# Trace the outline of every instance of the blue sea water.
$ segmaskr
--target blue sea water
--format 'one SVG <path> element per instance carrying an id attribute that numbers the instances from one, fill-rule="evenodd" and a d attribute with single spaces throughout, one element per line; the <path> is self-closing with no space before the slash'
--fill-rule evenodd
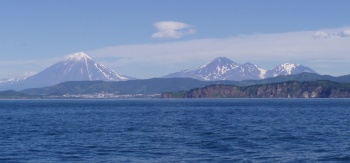
<path id="1" fill-rule="evenodd" d="M 311 162 L 328 161 L 332 162 L 339 161 L 350 162 L 350 99 L 191 99 L 187 100 L 4 100 L 0 101 L 0 162 L 295 162 L 302 161 Z"/>

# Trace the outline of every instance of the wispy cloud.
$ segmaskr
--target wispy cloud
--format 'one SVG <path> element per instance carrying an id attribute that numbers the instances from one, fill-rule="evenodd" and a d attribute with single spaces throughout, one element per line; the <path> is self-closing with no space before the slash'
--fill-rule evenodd
<path id="1" fill-rule="evenodd" d="M 338 33 L 338 36 L 343 37 L 350 37 L 350 29 L 346 29 L 348 30 L 343 30 Z"/>
<path id="2" fill-rule="evenodd" d="M 196 31 L 196 29 L 191 25 L 185 23 L 173 21 L 160 21 L 153 24 L 158 31 L 152 35 L 152 38 L 165 39 L 175 39 L 180 38 L 186 35 L 194 34 Z"/>
<path id="3" fill-rule="evenodd" d="M 321 38 L 323 39 L 327 39 L 331 37 L 350 37 L 350 29 L 345 29 L 343 30 L 342 30 L 338 32 L 333 33 L 333 34 L 331 33 L 322 31 L 318 31 L 313 34 L 313 38 L 317 39 Z"/>
<path id="4" fill-rule="evenodd" d="M 314 33 L 313 37 L 316 39 L 321 38 L 326 39 L 330 37 L 331 35 L 332 34 L 322 31 L 318 31 Z"/>

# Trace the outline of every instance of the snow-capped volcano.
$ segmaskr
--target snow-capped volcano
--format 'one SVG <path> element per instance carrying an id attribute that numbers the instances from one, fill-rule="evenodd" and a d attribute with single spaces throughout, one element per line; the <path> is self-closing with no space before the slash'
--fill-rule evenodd
<path id="1" fill-rule="evenodd" d="M 303 72 L 316 73 L 315 71 L 310 68 L 297 64 L 285 63 L 278 66 L 273 69 L 269 70 L 265 75 L 266 78 L 279 76 L 280 75 L 289 75 L 301 73 Z"/>
<path id="2" fill-rule="evenodd" d="M 250 63 L 239 64 L 234 62 L 227 58 L 223 57 L 219 57 L 208 63 L 208 64 L 192 69 L 185 70 L 167 75 L 166 74 L 165 78 L 173 78 L 177 77 L 188 78 L 192 78 L 202 80 L 233 80 L 237 81 L 253 79 L 256 80 L 283 75 L 289 75 L 296 74 L 304 72 L 317 73 L 311 69 L 307 67 L 296 64 L 290 64 L 288 63 L 282 64 L 273 69 L 269 70 L 264 69 L 254 64 Z"/>
<path id="3" fill-rule="evenodd" d="M 192 69 L 185 70 L 167 75 L 165 78 L 181 77 L 184 78 L 192 78 L 202 80 L 223 80 L 224 77 L 225 79 L 225 74 L 239 66 L 240 65 L 232 61 L 225 57 L 217 57 L 212 61 L 202 66 Z"/>
<path id="4" fill-rule="evenodd" d="M 42 87 L 49 86 L 63 82 L 68 81 L 92 81 L 96 80 L 109 81 L 121 81 L 128 80 L 133 78 L 120 74 L 119 74 L 114 71 L 109 69 L 103 65 L 93 61 L 86 53 L 80 52 L 65 57 L 61 60 L 51 66 L 40 72 L 34 75 L 16 83 L 16 87 L 13 89 L 20 89 L 36 87 Z"/>
<path id="5" fill-rule="evenodd" d="M 126 80 L 130 79 L 130 77 L 116 73 L 115 71 L 109 69 L 103 65 L 95 62 L 86 53 L 80 52 L 67 56 L 62 60 L 58 62 L 41 72 L 35 76 L 42 76 L 45 78 L 49 77 L 50 79 L 54 79 L 53 82 L 59 81 L 58 83 L 66 81 L 81 81 L 86 80 L 90 81 L 94 80 L 113 81 L 119 81 Z"/>
<path id="6" fill-rule="evenodd" d="M 81 81 L 86 80 L 90 81 L 94 80 L 113 81 L 121 81 L 130 79 L 130 77 L 116 73 L 115 71 L 109 69 L 103 65 L 96 62 L 91 59 L 86 53 L 80 52 L 67 56 L 62 60 L 58 62 L 39 73 L 29 78 L 43 78 L 50 79 L 54 83 L 58 83 L 66 81 Z"/>

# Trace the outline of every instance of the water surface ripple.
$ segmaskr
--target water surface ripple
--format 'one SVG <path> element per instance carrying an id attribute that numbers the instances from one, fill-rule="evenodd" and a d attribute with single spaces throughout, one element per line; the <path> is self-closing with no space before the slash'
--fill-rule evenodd
<path id="1" fill-rule="evenodd" d="M 32 100 L 0 100 L 0 162 L 128 162 L 229 162 L 287 162 L 308 161 L 312 162 L 325 161 L 339 161 L 350 162 L 350 99 L 198 99 L 193 100 Z"/>

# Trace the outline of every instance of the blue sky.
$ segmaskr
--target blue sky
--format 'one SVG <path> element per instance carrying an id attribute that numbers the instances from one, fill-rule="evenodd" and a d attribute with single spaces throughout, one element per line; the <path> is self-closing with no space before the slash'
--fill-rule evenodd
<path id="1" fill-rule="evenodd" d="M 222 0 L 218 1 L 210 0 L 206 1 L 200 0 L 135 0 L 131 1 L 107 0 L 100 1 L 96 0 L 19 0 L 15 1 L 3 0 L 0 4 L 0 78 L 39 72 L 67 55 L 82 51 L 88 54 L 95 60 L 120 73 L 140 78 L 147 78 L 163 76 L 169 73 L 202 65 L 218 56 L 225 56 L 238 63 L 251 62 L 268 70 L 281 63 L 288 62 L 299 63 L 310 67 L 322 74 L 339 75 L 350 74 L 350 9 L 350 0 L 311 0 L 305 1 L 269 0 L 265 1 L 251 0 Z"/>

